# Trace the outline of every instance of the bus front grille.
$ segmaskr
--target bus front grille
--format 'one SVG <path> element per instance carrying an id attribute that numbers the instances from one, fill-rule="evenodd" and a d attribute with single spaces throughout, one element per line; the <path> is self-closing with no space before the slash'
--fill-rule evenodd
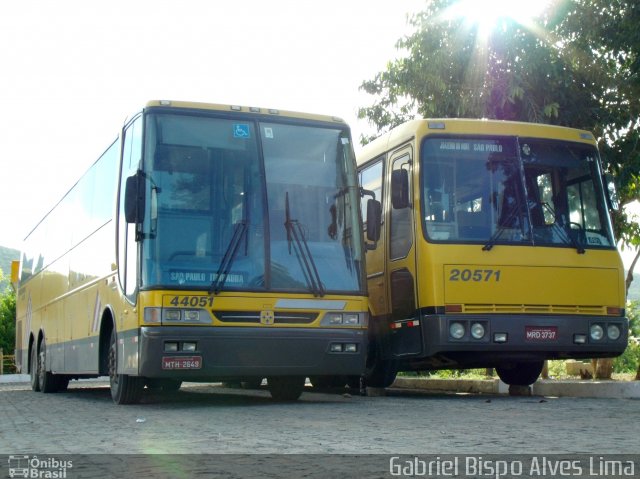
<path id="1" fill-rule="evenodd" d="M 261 311 L 214 311 L 213 313 L 216 319 L 224 323 L 250 323 L 261 324 Z M 296 312 L 275 312 L 273 324 L 309 324 L 314 322 L 318 316 L 318 313 Z"/>
<path id="2" fill-rule="evenodd" d="M 576 305 L 546 305 L 524 304 L 463 304 L 463 312 L 470 314 L 487 314 L 491 313 L 506 314 L 564 314 L 597 315 L 606 315 L 606 306 Z"/>

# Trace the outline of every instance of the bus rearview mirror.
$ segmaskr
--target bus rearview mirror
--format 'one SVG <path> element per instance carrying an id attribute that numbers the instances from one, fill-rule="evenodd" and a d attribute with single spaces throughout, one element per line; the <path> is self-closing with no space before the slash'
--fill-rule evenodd
<path id="1" fill-rule="evenodd" d="M 366 236 L 368 241 L 376 242 L 380 239 L 381 225 L 381 203 L 374 199 L 369 199 L 367 202 L 367 219 L 366 217 L 367 225 Z"/>
<path id="2" fill-rule="evenodd" d="M 142 175 L 139 172 L 135 175 L 127 178 L 125 186 L 124 211 L 126 223 L 141 223 L 144 218 L 145 199 L 144 194 L 144 184 Z"/>

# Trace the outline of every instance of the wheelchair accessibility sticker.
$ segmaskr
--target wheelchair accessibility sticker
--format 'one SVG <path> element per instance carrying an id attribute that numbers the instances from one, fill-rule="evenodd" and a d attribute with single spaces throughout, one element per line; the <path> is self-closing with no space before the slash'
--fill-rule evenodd
<path id="1" fill-rule="evenodd" d="M 250 138 L 250 133 L 249 124 L 234 124 L 233 127 L 233 132 L 234 138 Z"/>

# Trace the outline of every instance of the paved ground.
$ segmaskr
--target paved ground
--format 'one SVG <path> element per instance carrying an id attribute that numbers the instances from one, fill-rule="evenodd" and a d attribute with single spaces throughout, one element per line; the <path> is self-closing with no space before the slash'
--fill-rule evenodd
<path id="1" fill-rule="evenodd" d="M 0 454 L 92 454 L 199 453 L 406 454 L 577 454 L 581 453 L 604 454 L 637 453 L 639 449 L 640 399 L 618 399 L 514 397 L 499 395 L 464 395 L 390 391 L 386 397 L 364 397 L 357 395 L 304 392 L 300 401 L 289 403 L 274 402 L 266 390 L 250 391 L 229 389 L 216 385 L 188 384 L 176 393 L 145 395 L 142 405 L 116 406 L 112 402 L 105 382 L 72 382 L 68 392 L 52 394 L 33 393 L 25 383 L 0 384 Z"/>

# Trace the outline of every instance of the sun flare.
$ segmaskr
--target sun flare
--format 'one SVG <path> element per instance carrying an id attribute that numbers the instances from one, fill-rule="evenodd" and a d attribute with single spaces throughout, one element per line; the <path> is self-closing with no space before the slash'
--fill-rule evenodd
<path id="1" fill-rule="evenodd" d="M 531 25 L 534 19 L 544 12 L 550 4 L 550 0 L 461 0 L 449 8 L 446 14 L 447 18 L 462 18 L 468 23 L 477 25 L 481 35 L 489 35 L 502 19 L 511 19 L 525 26 Z"/>

